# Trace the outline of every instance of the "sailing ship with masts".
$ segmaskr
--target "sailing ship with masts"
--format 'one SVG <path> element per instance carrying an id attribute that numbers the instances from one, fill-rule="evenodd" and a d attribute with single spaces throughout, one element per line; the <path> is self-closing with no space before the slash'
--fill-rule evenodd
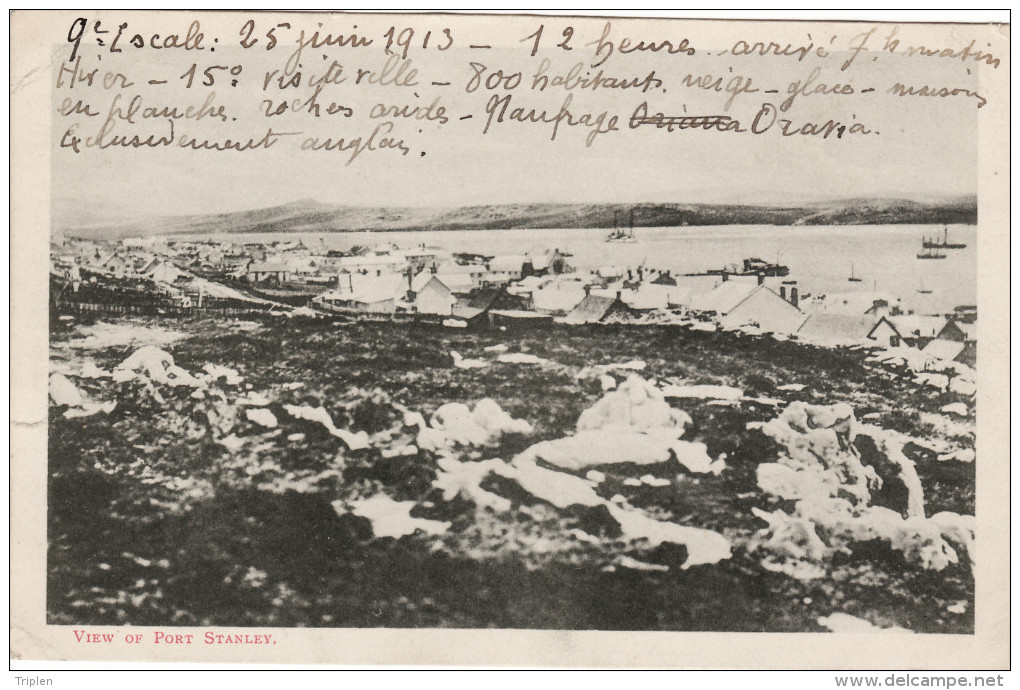
<path id="1" fill-rule="evenodd" d="M 948 255 L 926 247 L 921 253 L 916 254 L 916 259 L 929 260 L 946 259 Z"/>
<path id="2" fill-rule="evenodd" d="M 614 229 L 606 238 L 606 242 L 621 243 L 633 243 L 638 242 L 633 233 L 634 221 L 634 209 L 630 209 L 628 226 L 625 228 L 621 227 L 618 221 L 618 215 L 614 210 Z"/>

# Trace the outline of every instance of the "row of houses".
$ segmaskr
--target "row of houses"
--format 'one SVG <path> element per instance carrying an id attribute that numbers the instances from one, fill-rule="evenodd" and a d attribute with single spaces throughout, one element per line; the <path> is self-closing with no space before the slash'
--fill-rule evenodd
<path id="1" fill-rule="evenodd" d="M 801 340 L 827 346 L 874 345 L 884 347 L 910 346 L 923 350 L 939 358 L 973 365 L 976 351 L 976 311 L 967 310 L 947 317 L 903 313 L 896 299 L 888 295 L 873 293 L 834 294 L 802 302 L 796 285 L 778 285 L 778 291 L 769 288 L 760 278 L 723 280 L 710 289 L 696 293 L 693 286 L 682 281 L 645 282 L 635 285 L 623 281 L 600 288 L 583 285 L 580 279 L 554 286 L 546 284 L 531 291 L 533 309 L 542 312 L 566 312 L 562 322 L 572 324 L 600 322 L 653 309 L 684 308 L 693 316 L 710 319 L 724 329 L 782 334 Z"/>
<path id="2" fill-rule="evenodd" d="M 119 279 L 134 278 L 142 278 L 172 284 L 188 276 L 187 272 L 182 270 L 165 258 L 146 252 L 131 253 L 102 251 L 99 247 L 90 245 L 78 253 L 62 254 L 53 258 L 54 266 L 59 267 L 71 280 L 80 281 L 83 270 Z"/>
<path id="3" fill-rule="evenodd" d="M 339 290 L 350 275 L 389 277 L 404 275 L 409 268 L 416 274 L 426 269 L 437 275 L 449 288 L 463 294 L 481 288 L 504 285 L 531 276 L 566 273 L 570 270 L 566 256 L 557 250 L 535 249 L 525 254 L 488 257 L 479 257 L 474 261 L 455 260 L 451 253 L 422 246 L 412 250 L 388 248 L 365 254 L 328 256 L 273 253 L 258 261 L 252 260 L 238 270 L 235 277 L 245 277 L 251 284 L 281 286 L 291 283 L 319 283 L 335 285 Z"/>
<path id="4" fill-rule="evenodd" d="M 184 242 L 166 246 L 173 259 L 152 253 L 153 246 L 126 246 L 110 251 L 95 245 L 64 259 L 72 281 L 79 280 L 82 268 L 117 278 L 140 277 L 157 283 L 165 292 L 185 298 L 187 283 L 196 276 L 180 267 L 180 261 L 199 261 L 204 268 L 243 259 L 233 274 L 255 285 L 284 285 L 299 281 L 312 288 L 313 304 L 326 311 L 383 314 L 414 313 L 454 319 L 465 323 L 534 324 L 556 320 L 569 324 L 585 324 L 630 317 L 652 310 L 679 310 L 694 319 L 713 322 L 723 329 L 773 333 L 824 345 L 874 344 L 885 347 L 912 346 L 944 359 L 972 363 L 976 349 L 975 309 L 966 309 L 949 317 L 903 313 L 899 300 L 890 294 L 859 292 L 810 296 L 800 294 L 796 282 L 763 277 L 683 276 L 653 269 L 606 266 L 593 271 L 574 271 L 560 250 L 533 249 L 523 254 L 490 257 L 454 255 L 424 245 L 406 250 L 391 246 L 353 255 L 305 246 L 301 241 L 239 248 L 230 244 Z"/>
<path id="5" fill-rule="evenodd" d="M 825 299 L 804 305 L 800 303 L 796 286 L 778 293 L 761 284 L 749 284 L 732 281 L 724 283 L 694 302 L 698 310 L 714 315 L 721 327 L 736 330 L 752 328 L 760 331 L 788 335 L 800 340 L 826 346 L 872 345 L 883 347 L 911 346 L 940 359 L 960 362 L 974 367 L 976 357 L 976 314 L 961 314 L 949 317 L 900 313 L 893 305 L 893 300 L 865 295 L 853 302 L 858 308 L 850 310 L 832 309 Z"/>
<path id="6" fill-rule="evenodd" d="M 403 311 L 442 316 L 451 316 L 458 299 L 446 284 L 430 271 L 423 271 L 415 275 L 409 267 L 404 275 L 389 273 L 370 274 L 350 273 L 344 275 L 336 288 L 322 293 L 312 300 L 314 305 L 326 310 L 336 312 L 359 312 L 380 314 L 395 313 Z"/>
<path id="7" fill-rule="evenodd" d="M 958 319 L 900 313 L 894 299 L 866 296 L 849 302 L 838 296 L 835 301 L 817 300 L 802 302 L 796 286 L 779 286 L 778 293 L 759 280 L 731 279 L 716 283 L 712 288 L 696 293 L 692 285 L 657 283 L 647 280 L 637 284 L 623 279 L 600 281 L 598 275 L 577 273 L 543 277 L 531 276 L 504 286 L 478 287 L 463 285 L 451 290 L 448 274 L 426 269 L 415 275 L 410 269 L 404 275 L 344 273 L 340 286 L 317 297 L 317 305 L 335 311 L 360 311 L 378 313 L 405 311 L 454 317 L 471 323 L 483 316 L 490 321 L 517 319 L 514 323 L 537 322 L 554 318 L 569 324 L 594 323 L 656 309 L 684 309 L 693 316 L 713 321 L 725 329 L 777 333 L 828 346 L 866 344 L 942 348 L 945 354 L 967 357 L 965 343 L 974 342 L 974 324 Z"/>
<path id="8" fill-rule="evenodd" d="M 51 274 L 64 280 L 68 295 L 81 295 L 93 286 L 104 286 L 107 295 L 111 286 L 137 298 L 184 308 L 201 307 L 209 300 L 235 300 L 250 301 L 246 296 L 215 282 L 211 282 L 181 267 L 167 255 L 155 255 L 148 250 L 151 245 L 122 247 L 111 250 L 107 247 L 87 242 L 69 244 L 65 241 L 61 246 L 62 252 L 51 254 Z M 90 288 L 82 292 L 83 285 Z"/>

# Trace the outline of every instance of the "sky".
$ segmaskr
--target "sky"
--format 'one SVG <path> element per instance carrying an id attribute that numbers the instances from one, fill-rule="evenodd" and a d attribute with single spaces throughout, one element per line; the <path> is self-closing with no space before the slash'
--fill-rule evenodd
<path id="1" fill-rule="evenodd" d="M 458 206 L 502 203 L 727 202 L 727 203 L 792 203 L 845 197 L 935 198 L 976 193 L 978 98 L 963 93 L 945 98 L 889 95 L 894 83 L 980 92 L 977 62 L 881 54 L 883 25 L 741 25 L 731 23 L 614 22 L 606 43 L 612 43 L 615 52 L 598 68 L 596 51 L 606 21 L 522 18 L 486 21 L 457 17 L 416 18 L 404 76 L 415 68 L 417 85 L 353 84 L 358 68 L 378 74 L 393 60 L 389 81 L 403 60 L 385 56 L 384 33 L 394 17 L 333 17 L 322 26 L 303 18 L 309 33 L 360 34 L 377 37 L 374 45 L 358 51 L 338 47 L 304 48 L 299 61 L 304 84 L 280 90 L 266 75 L 278 76 L 295 49 L 297 30 L 282 33 L 278 47 L 262 51 L 269 22 L 260 14 L 253 34 L 263 42 L 246 51 L 235 44 L 244 15 L 232 15 L 221 28 L 204 15 L 179 15 L 148 28 L 144 19 L 131 21 L 144 34 L 184 33 L 195 16 L 200 18 L 207 40 L 217 37 L 217 52 L 147 50 L 112 55 L 85 38 L 79 46 L 83 67 L 123 73 L 136 84 L 126 90 L 80 84 L 57 88 L 54 74 L 51 148 L 52 198 L 84 213 L 129 216 L 216 213 L 273 206 L 301 199 L 360 206 Z M 100 150 L 79 145 L 79 154 L 59 144 L 98 133 L 116 101 L 123 113 L 136 95 L 142 106 L 129 122 L 114 117 L 113 134 L 163 137 L 170 131 L 165 118 L 141 118 L 145 107 L 197 108 L 211 96 L 230 119 L 226 124 L 210 118 L 176 120 L 175 145 L 185 136 L 211 140 L 260 138 L 271 127 L 274 131 L 302 132 L 282 138 L 271 149 L 255 151 L 192 151 L 175 147 Z M 641 102 L 651 115 L 726 115 L 748 130 L 759 112 L 776 123 L 763 134 L 686 130 L 672 132 L 647 124 L 632 130 L 627 124 Z M 510 96 L 505 116 L 518 107 L 556 114 L 570 97 L 574 119 L 616 116 L 619 130 L 586 138 L 593 128 L 560 124 L 553 141 L 553 124 L 489 121 L 491 101 Z M 640 89 L 530 88 L 545 58 L 547 75 L 567 74 L 577 62 L 586 75 L 644 80 L 654 69 L 656 86 L 643 93 Z M 343 138 L 346 145 L 378 128 L 408 148 L 405 156 L 398 149 L 363 151 L 352 162 L 350 151 L 301 151 L 301 143 Z M 344 84 L 323 84 L 319 117 L 292 111 L 266 118 L 264 110 L 311 96 L 309 81 L 335 60 L 343 69 Z M 828 57 L 733 56 L 736 41 L 831 46 Z M 906 45 L 965 46 L 967 32 L 903 27 L 896 35 Z M 785 118 L 788 133 L 808 123 L 861 124 L 872 134 L 844 134 L 843 138 L 781 134 Z M 696 55 L 618 51 L 624 38 L 677 45 L 686 37 Z M 423 110 L 438 97 L 445 123 L 387 115 L 371 119 L 373 107 Z M 201 87 L 202 65 L 242 66 L 234 87 L 222 69 L 214 87 Z M 727 107 L 729 93 L 683 85 L 685 77 L 724 87 L 737 80 L 756 92 L 738 94 Z M 839 69 L 855 35 L 875 26 L 866 51 L 858 54 L 848 71 Z M 99 113 L 95 118 L 57 112 L 67 100 L 80 100 Z M 452 28 L 453 47 L 445 52 L 433 50 L 443 28 Z M 807 86 L 785 113 L 777 109 L 797 82 Z M 545 33 L 535 57 L 525 39 L 542 23 Z M 329 103 L 353 109 L 353 117 L 324 114 Z M 482 83 L 469 93 L 471 75 L 493 77 L 493 90 Z M 570 52 L 556 47 L 571 26 Z M 521 73 L 519 86 L 493 76 Z M 198 66 L 191 88 L 185 88 L 187 68 Z M 428 30 L 433 49 L 419 49 Z M 467 44 L 491 44 L 491 49 L 468 49 Z M 147 79 L 161 79 L 169 83 L 147 86 Z"/>

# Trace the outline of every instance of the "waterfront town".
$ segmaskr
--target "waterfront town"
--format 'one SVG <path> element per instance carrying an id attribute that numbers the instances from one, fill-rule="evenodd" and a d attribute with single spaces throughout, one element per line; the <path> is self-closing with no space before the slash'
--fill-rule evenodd
<path id="1" fill-rule="evenodd" d="M 533 247 L 521 254 L 489 256 L 451 252 L 427 246 L 401 247 L 386 242 L 339 251 L 305 239 L 247 243 L 154 237 L 105 242 L 58 238 L 51 248 L 51 304 L 56 310 L 188 313 L 211 309 L 262 310 L 311 316 L 422 320 L 453 328 L 535 328 L 544 324 L 637 323 L 680 324 L 699 330 L 726 330 L 802 341 L 823 346 L 866 346 L 914 351 L 913 359 L 976 365 L 976 306 L 959 304 L 949 313 L 916 313 L 905 307 L 898 296 L 876 290 L 818 294 L 805 293 L 784 267 L 753 258 L 698 274 L 682 274 L 649 265 L 575 268 L 570 255 L 556 248 Z"/>
<path id="2" fill-rule="evenodd" d="M 926 632 L 972 632 L 975 475 L 976 307 L 964 304 L 933 314 L 913 307 L 924 302 L 866 288 L 855 273 L 829 283 L 850 290 L 823 294 L 789 266 L 748 255 L 695 272 L 646 260 L 626 264 L 628 232 L 605 237 L 608 265 L 594 266 L 556 246 L 533 246 L 521 232 L 520 253 L 483 255 L 361 233 L 344 238 L 344 249 L 304 236 L 225 241 L 194 236 L 97 241 L 57 238 L 51 243 L 49 427 L 50 516 L 49 621 L 190 625 L 388 626 L 785 631 L 904 629 Z"/>

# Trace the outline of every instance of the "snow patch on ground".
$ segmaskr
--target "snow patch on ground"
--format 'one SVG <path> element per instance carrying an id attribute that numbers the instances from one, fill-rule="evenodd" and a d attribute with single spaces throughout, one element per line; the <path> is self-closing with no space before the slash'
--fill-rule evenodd
<path id="1" fill-rule="evenodd" d="M 90 400 L 63 374 L 55 373 L 49 377 L 49 396 L 54 405 L 68 407 L 63 413 L 64 418 L 76 418 L 92 416 L 101 412 L 108 414 L 116 408 L 116 401 L 98 402 Z"/>
<path id="2" fill-rule="evenodd" d="M 578 431 L 593 430 L 659 430 L 668 432 L 678 438 L 683 434 L 685 427 L 691 423 L 691 418 L 687 413 L 671 407 L 666 401 L 662 393 L 655 386 L 636 375 L 632 375 L 615 390 L 607 393 L 594 405 L 580 414 L 577 424 Z"/>
<path id="3" fill-rule="evenodd" d="M 622 555 L 615 560 L 615 565 L 634 570 L 656 572 L 668 572 L 669 567 L 665 565 L 649 563 L 635 559 L 629 556 Z"/>
<path id="4" fill-rule="evenodd" d="M 459 496 L 472 501 L 480 508 L 488 508 L 498 512 L 510 511 L 511 503 L 508 499 L 481 488 L 480 484 L 490 473 L 507 465 L 501 460 L 495 459 L 479 462 L 462 462 L 450 457 L 441 457 L 436 460 L 440 471 L 431 485 L 443 492 L 443 500 L 450 501 Z"/>
<path id="5" fill-rule="evenodd" d="M 590 467 L 628 462 L 639 464 L 650 464 L 664 462 L 670 459 L 670 446 L 675 439 L 667 433 L 652 433 L 636 430 L 623 429 L 611 431 L 593 430 L 579 432 L 574 436 L 542 442 L 527 449 L 521 456 L 533 460 L 540 460 L 564 469 L 579 470 Z"/>
<path id="6" fill-rule="evenodd" d="M 445 533 L 452 523 L 411 517 L 409 512 L 415 505 L 415 501 L 397 501 L 382 493 L 350 503 L 350 513 L 371 520 L 374 537 L 378 538 L 387 537 L 399 538 L 403 536 L 414 534 L 418 529 L 430 535 L 439 535 Z M 333 506 L 337 513 L 343 515 L 346 511 L 342 501 L 334 501 Z"/>
<path id="7" fill-rule="evenodd" d="M 246 418 L 250 421 L 261 426 L 269 428 L 274 428 L 278 426 L 278 421 L 276 417 L 270 410 L 263 408 L 250 408 L 245 410 Z"/>
<path id="8" fill-rule="evenodd" d="M 271 402 L 269 398 L 263 394 L 254 392 L 249 392 L 246 396 L 238 399 L 236 405 L 243 406 L 263 407 L 270 404 Z"/>
<path id="9" fill-rule="evenodd" d="M 579 416 L 576 435 L 542 442 L 530 447 L 518 457 L 532 462 L 540 460 L 561 468 L 575 471 L 597 466 L 623 463 L 650 464 L 665 462 L 675 456 L 689 471 L 703 473 L 721 471 L 723 464 L 708 457 L 706 444 L 679 441 L 691 419 L 685 412 L 671 407 L 657 388 L 637 375 L 632 375 L 618 388 L 609 392 Z"/>
<path id="10" fill-rule="evenodd" d="M 285 411 L 293 417 L 322 424 L 330 434 L 342 440 L 352 451 L 365 449 L 369 447 L 368 436 L 364 430 L 356 433 L 337 428 L 329 414 L 323 407 L 284 405 Z"/>
<path id="11" fill-rule="evenodd" d="M 761 463 L 756 471 L 759 487 L 770 494 L 796 502 L 792 515 L 780 510 L 769 513 L 756 508 L 753 512 L 768 525 L 756 535 L 757 547 L 764 553 L 763 566 L 802 579 L 824 576 L 826 562 L 835 552 L 847 549 L 852 543 L 877 539 L 887 541 L 893 549 L 902 551 L 907 561 L 926 569 L 941 570 L 960 559 L 951 544 L 965 548 L 973 560 L 973 517 L 946 512 L 926 519 L 923 491 L 913 462 L 902 452 L 908 438 L 899 433 L 857 423 L 849 405 L 812 406 L 799 401 L 790 404 L 778 417 L 764 424 L 751 424 L 785 448 L 777 463 Z M 906 504 L 900 507 L 902 513 L 883 506 L 871 506 L 871 492 L 881 489 L 885 481 L 900 481 L 906 491 Z M 869 437 L 886 476 L 880 476 L 873 467 L 864 464 L 854 442 L 859 437 Z"/>
<path id="12" fill-rule="evenodd" d="M 945 405 L 941 408 L 941 412 L 953 414 L 962 417 L 967 417 L 969 413 L 968 408 L 966 404 L 957 402 L 955 403 Z"/>
<path id="13" fill-rule="evenodd" d="M 432 416 L 430 425 L 426 426 L 419 413 L 405 413 L 405 425 L 410 426 L 419 426 L 416 444 L 424 450 L 433 451 L 449 450 L 456 446 L 473 446 L 482 447 L 495 445 L 502 436 L 507 433 L 530 434 L 533 430 L 529 422 L 511 417 L 493 400 L 486 398 L 477 402 L 473 411 L 464 403 L 448 403 L 440 407 Z"/>
<path id="14" fill-rule="evenodd" d="M 78 336 L 68 341 L 68 346 L 77 349 L 102 349 L 112 347 L 122 347 L 147 345 L 163 347 L 188 337 L 185 333 L 155 326 L 144 326 L 126 322 L 111 323 L 99 322 L 89 326 L 79 326 Z"/>
<path id="15" fill-rule="evenodd" d="M 201 382 L 184 369 L 175 365 L 173 356 L 154 346 L 148 345 L 140 348 L 118 365 L 117 370 L 124 372 L 132 372 L 145 375 L 152 381 L 172 386 L 200 387 Z"/>
<path id="16" fill-rule="evenodd" d="M 243 379 L 236 370 L 225 366 L 208 363 L 203 366 L 203 371 L 214 380 L 222 378 L 227 385 L 240 385 L 243 381 Z"/>
<path id="17" fill-rule="evenodd" d="M 965 448 L 938 455 L 938 461 L 942 462 L 949 461 L 957 461 L 966 463 L 970 463 L 974 462 L 976 455 L 974 449 Z"/>
<path id="18" fill-rule="evenodd" d="M 609 512 L 620 525 L 625 536 L 632 540 L 646 540 L 650 546 L 657 546 L 665 542 L 680 544 L 687 548 L 688 556 L 681 569 L 687 569 L 695 565 L 712 564 L 731 557 L 730 542 L 722 535 L 714 531 L 680 525 L 675 523 L 656 520 L 637 510 L 623 508 L 615 504 L 606 502 Z"/>
<path id="19" fill-rule="evenodd" d="M 489 366 L 489 361 L 478 359 L 465 358 L 456 351 L 451 351 L 451 355 L 454 361 L 454 366 L 461 369 L 467 369 L 484 368 Z"/>
<path id="20" fill-rule="evenodd" d="M 66 377 L 62 374 L 57 373 L 50 376 L 49 381 L 49 395 L 55 405 L 62 406 L 77 407 L 83 405 L 84 399 L 78 388 Z"/>
<path id="21" fill-rule="evenodd" d="M 502 363 L 532 365 L 553 365 L 554 363 L 549 360 L 542 358 L 532 354 L 520 353 L 511 353 L 507 354 L 501 354 L 497 357 L 497 361 Z"/>

